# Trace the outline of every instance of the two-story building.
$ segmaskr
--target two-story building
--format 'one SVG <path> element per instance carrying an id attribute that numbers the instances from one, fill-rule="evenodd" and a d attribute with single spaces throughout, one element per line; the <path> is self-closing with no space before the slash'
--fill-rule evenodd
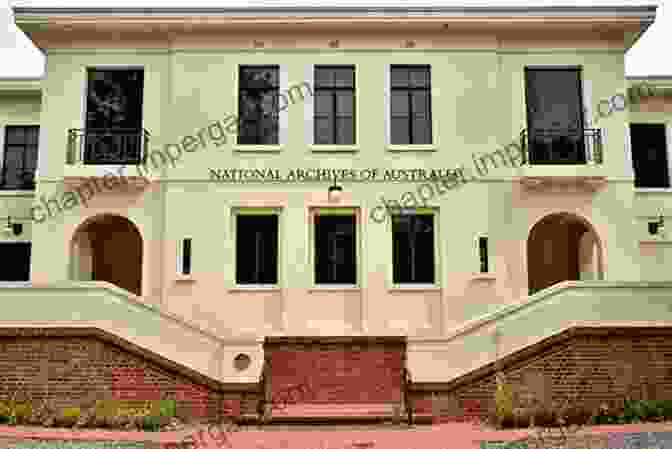
<path id="1" fill-rule="evenodd" d="M 3 309 L 0 324 L 6 337 L 38 338 L 50 327 L 53 336 L 102 339 L 166 369 L 182 370 L 191 380 L 235 401 L 233 408 L 251 414 L 259 397 L 281 387 L 302 382 L 311 386 L 304 408 L 272 412 L 273 418 L 349 414 L 386 414 L 376 405 L 398 403 L 408 410 L 409 398 L 453 391 L 490 373 L 494 359 L 507 355 L 520 362 L 521 352 L 577 328 L 669 325 L 672 287 L 666 265 L 672 256 L 672 242 L 665 234 L 665 218 L 670 216 L 671 102 L 664 96 L 670 80 L 646 80 L 654 93 L 639 94 L 642 81 L 624 78 L 624 54 L 655 19 L 654 6 L 528 7 L 471 6 L 397 7 L 124 7 L 94 8 L 14 7 L 15 22 L 46 55 L 45 76 L 39 80 L 8 80 L 0 83 L 1 219 L 7 230 L 0 246 Z M 10 358 L 18 366 L 26 362 L 17 349 Z M 95 333 L 73 334 L 75 328 L 95 329 Z"/>

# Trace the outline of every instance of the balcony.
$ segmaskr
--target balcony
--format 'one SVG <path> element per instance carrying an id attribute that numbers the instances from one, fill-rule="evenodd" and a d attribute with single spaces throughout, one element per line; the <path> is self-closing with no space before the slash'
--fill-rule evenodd
<path id="1" fill-rule="evenodd" d="M 106 128 L 108 129 L 68 129 L 67 157 L 64 175 L 65 181 L 82 180 L 93 177 L 103 177 L 107 175 L 123 176 L 132 180 L 141 180 L 145 178 L 137 166 L 145 163 L 149 150 L 150 133 L 144 129 Z"/>
<path id="2" fill-rule="evenodd" d="M 144 163 L 148 149 L 150 136 L 149 132 L 143 129 L 69 129 L 68 134 L 68 163 L 74 165 L 78 164 L 91 165 L 135 165 Z"/>
<path id="3" fill-rule="evenodd" d="M 603 141 L 601 129 L 536 129 L 531 131 L 524 128 L 520 135 L 521 140 L 520 144 L 525 156 L 525 164 L 519 168 L 520 181 L 526 188 L 533 189 L 545 188 L 551 186 L 562 186 L 565 190 L 569 187 L 593 191 L 603 185 L 606 180 L 606 176 L 603 165 Z"/>

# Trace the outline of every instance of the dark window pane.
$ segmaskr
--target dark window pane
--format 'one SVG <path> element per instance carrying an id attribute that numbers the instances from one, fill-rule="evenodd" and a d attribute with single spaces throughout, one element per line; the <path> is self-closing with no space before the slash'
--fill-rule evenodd
<path id="1" fill-rule="evenodd" d="M 354 113 L 354 97 L 352 92 L 336 92 L 336 106 L 337 116 L 341 116 L 352 117 Z"/>
<path id="2" fill-rule="evenodd" d="M 424 144 L 428 145 L 432 143 L 431 132 L 431 122 L 427 119 L 414 119 L 412 123 L 413 144 Z"/>
<path id="3" fill-rule="evenodd" d="M 409 70 L 407 67 L 403 67 L 391 66 L 391 85 L 393 88 L 396 87 L 405 88 L 409 87 Z"/>
<path id="4" fill-rule="evenodd" d="M 334 87 L 350 88 L 354 88 L 354 67 L 345 67 L 343 68 L 338 68 L 334 70 Z"/>
<path id="5" fill-rule="evenodd" d="M 392 217 L 393 235 L 393 283 L 434 283 L 434 242 L 433 215 L 396 215 Z"/>
<path id="6" fill-rule="evenodd" d="M 315 88 L 326 88 L 333 87 L 334 82 L 333 81 L 333 72 L 325 68 L 322 68 L 315 66 L 314 77 Z"/>
<path id="7" fill-rule="evenodd" d="M 316 215 L 315 220 L 315 279 L 317 284 L 356 284 L 356 241 L 355 216 L 346 216 Z"/>
<path id="8" fill-rule="evenodd" d="M 336 118 L 336 144 L 354 144 L 354 133 L 353 122 L 351 118 Z"/>
<path id="9" fill-rule="evenodd" d="M 429 106 L 430 99 L 429 92 L 425 91 L 417 91 L 411 93 L 411 102 L 413 115 L 417 118 L 424 118 L 429 116 L 430 107 Z"/>
<path id="10" fill-rule="evenodd" d="M 314 119 L 315 131 L 315 143 L 320 144 L 329 144 L 333 140 L 332 136 L 334 135 L 334 127 L 333 129 L 334 122 L 328 118 L 318 118 L 320 117 Z"/>
<path id="11" fill-rule="evenodd" d="M 409 74 L 410 82 L 411 87 L 421 88 L 426 88 L 430 87 L 430 74 L 429 67 L 421 67 L 423 68 L 412 69 Z"/>
<path id="12" fill-rule="evenodd" d="M 0 281 L 30 281 L 30 275 L 31 243 L 17 242 L 5 243 L 0 243 L 0 274 Z"/>
<path id="13" fill-rule="evenodd" d="M 315 91 L 315 115 L 333 115 L 333 94 L 328 91 Z"/>
<path id="14" fill-rule="evenodd" d="M 410 136 L 409 123 L 407 117 L 392 117 L 391 124 L 391 143 L 397 145 L 410 144 Z"/>
<path id="15" fill-rule="evenodd" d="M 666 136 L 666 128 L 664 124 L 630 124 L 631 147 L 633 166 L 635 177 L 635 187 L 650 188 L 666 188 L 670 187 L 670 183 L 668 167 L 668 160 Z"/>
<path id="16" fill-rule="evenodd" d="M 278 215 L 238 215 L 236 227 L 236 284 L 277 284 L 278 225 Z"/>
<path id="17" fill-rule="evenodd" d="M 407 91 L 392 91 L 391 98 L 391 112 L 393 117 L 403 116 L 404 117 L 409 117 L 409 95 Z"/>

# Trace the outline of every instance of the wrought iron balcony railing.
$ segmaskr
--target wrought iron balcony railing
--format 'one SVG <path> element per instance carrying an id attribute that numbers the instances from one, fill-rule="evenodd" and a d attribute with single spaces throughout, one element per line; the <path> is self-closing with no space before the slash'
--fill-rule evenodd
<path id="1" fill-rule="evenodd" d="M 549 165 L 580 164 L 601 164 L 603 155 L 603 145 L 601 129 L 524 129 L 521 133 L 521 145 L 526 156 L 526 163 L 532 165 L 538 165 L 542 164 Z"/>
<path id="2" fill-rule="evenodd" d="M 75 164 L 82 163 L 86 165 L 132 165 L 144 163 L 149 149 L 149 142 L 150 136 L 149 132 L 143 129 L 135 129 L 111 128 L 109 129 L 69 129 L 68 134 L 68 164 Z"/>

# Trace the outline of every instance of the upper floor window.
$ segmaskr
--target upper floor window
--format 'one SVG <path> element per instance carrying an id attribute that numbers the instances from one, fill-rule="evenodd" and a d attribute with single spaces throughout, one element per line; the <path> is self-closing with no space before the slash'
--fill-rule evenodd
<path id="1" fill-rule="evenodd" d="M 668 166 L 668 157 L 666 133 L 666 128 L 665 124 L 630 124 L 630 135 L 633 167 L 635 176 L 635 187 L 642 188 L 670 188 L 670 180 Z"/>
<path id="2" fill-rule="evenodd" d="M 408 66 L 392 65 L 390 74 L 391 86 L 391 143 L 395 145 L 416 144 L 432 144 L 432 139 L 431 88 L 431 80 L 430 65 L 414 65 Z"/>
<path id="3" fill-rule="evenodd" d="M 350 145 L 355 144 L 355 66 L 315 66 L 314 78 L 315 82 L 314 88 L 315 94 L 314 128 L 315 144 L 323 144 Z"/>
<path id="4" fill-rule="evenodd" d="M 85 123 L 83 157 L 85 164 L 137 164 L 141 161 L 144 141 L 143 121 L 142 117 L 144 73 L 142 69 L 109 69 L 89 68 L 87 74 L 86 119 Z M 74 134 L 70 134 L 75 138 L 82 138 Z"/>
<path id="5" fill-rule="evenodd" d="M 314 217 L 315 228 L 315 284 L 356 284 L 357 280 L 356 239 L 356 215 L 352 214 L 338 214 L 332 215 L 318 212 Z"/>
<path id="6" fill-rule="evenodd" d="M 600 133 L 584 130 L 584 105 L 581 76 L 582 72 L 581 67 L 525 67 L 525 94 L 527 113 L 527 128 L 524 132 L 523 145 L 527 148 L 530 164 L 585 164 L 587 159 L 587 149 L 591 148 L 595 153 L 601 153 Z"/>
<path id="7" fill-rule="evenodd" d="M 277 145 L 279 141 L 279 65 L 270 65 L 268 66 L 240 66 L 239 71 L 239 123 L 238 144 L 266 144 Z"/>
<path id="8" fill-rule="evenodd" d="M 433 284 L 435 280 L 434 256 L 435 252 L 434 229 L 434 215 L 430 213 L 416 213 L 412 212 L 392 216 L 393 267 L 393 280 L 394 284 L 416 283 Z"/>
<path id="9" fill-rule="evenodd" d="M 38 151 L 38 146 L 39 126 L 7 126 L 5 129 L 2 171 L 0 181 L 1 188 L 7 190 L 33 190 L 35 186 L 34 180 L 37 163 Z"/>

